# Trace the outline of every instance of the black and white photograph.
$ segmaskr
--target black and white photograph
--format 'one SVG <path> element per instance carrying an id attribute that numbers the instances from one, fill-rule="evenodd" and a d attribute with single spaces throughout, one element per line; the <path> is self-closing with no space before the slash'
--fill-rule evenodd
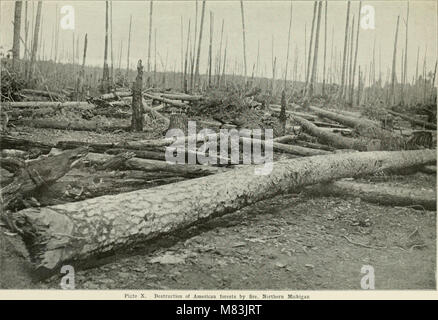
<path id="1" fill-rule="evenodd" d="M 300 299 L 312 297 L 312 292 L 353 292 L 404 290 L 436 294 L 437 118 L 437 38 L 438 6 L 436 1 L 297 0 L 77 1 L 4 1 L 0 2 L 1 125 L 0 130 L 0 297 L 18 289 L 51 293 L 142 291 L 154 299 Z M 134 294 L 117 294 L 116 298 L 139 298 Z"/>

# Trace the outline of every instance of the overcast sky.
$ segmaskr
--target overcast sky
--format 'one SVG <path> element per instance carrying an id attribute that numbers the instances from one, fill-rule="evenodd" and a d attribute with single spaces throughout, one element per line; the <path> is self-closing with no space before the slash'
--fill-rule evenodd
<path id="1" fill-rule="evenodd" d="M 290 1 L 244 1 L 245 14 L 248 75 L 252 73 L 252 67 L 256 61 L 258 44 L 260 43 L 260 73 L 270 77 L 272 73 L 271 62 L 272 57 L 271 44 L 274 36 L 274 51 L 279 69 L 284 69 L 287 49 L 287 36 L 289 24 Z M 363 71 L 372 61 L 373 43 L 376 42 L 376 66 L 378 71 L 380 50 L 383 77 L 385 80 L 387 69 L 391 67 L 395 29 L 397 18 L 400 14 L 397 65 L 399 73 L 401 53 L 405 46 L 405 24 L 407 1 L 363 1 L 363 5 L 372 5 L 375 9 L 375 30 L 360 29 L 360 36 L 358 61 Z M 103 64 L 104 47 L 105 1 L 43 1 L 43 16 L 42 29 L 46 56 L 50 55 L 52 30 L 57 22 L 55 18 L 56 5 L 59 11 L 63 5 L 72 5 L 75 10 L 75 36 L 80 36 L 80 49 L 82 50 L 84 34 L 88 33 L 87 64 L 98 65 Z M 167 70 L 180 70 L 181 58 L 181 16 L 183 20 L 184 42 L 186 41 L 188 21 L 191 18 L 191 32 L 194 33 L 195 1 L 154 1 L 153 20 L 153 29 L 157 31 L 158 70 L 162 69 L 167 57 Z M 142 59 L 145 66 L 147 59 L 149 8 L 149 1 L 113 1 L 113 41 L 115 66 L 117 67 L 121 40 L 123 41 L 122 68 L 126 68 L 126 58 L 130 15 L 132 15 L 132 26 L 130 64 L 134 67 L 138 59 Z M 205 73 L 207 65 L 210 11 L 214 14 L 213 52 L 215 56 L 219 46 L 222 19 L 224 19 L 224 41 L 228 38 L 227 55 L 229 73 L 236 63 L 242 64 L 243 59 L 241 14 L 239 1 L 220 1 L 208 0 L 206 6 L 200 73 Z M 410 1 L 408 57 L 408 77 L 410 81 L 415 74 L 417 51 L 420 47 L 420 72 L 426 48 L 427 71 L 433 70 L 437 55 L 437 13 L 436 1 Z M 293 1 L 292 25 L 289 70 L 291 70 L 297 52 L 301 67 L 304 55 L 305 27 L 309 39 L 313 8 L 313 1 Z M 334 1 L 330 0 L 328 4 L 327 35 L 327 64 L 330 60 L 332 40 L 338 60 L 343 47 L 346 11 L 346 1 Z M 6 50 L 12 47 L 14 1 L 1 0 L 0 43 Z M 73 31 L 60 29 L 59 52 L 63 47 L 65 52 L 72 50 Z M 319 60 L 319 70 L 322 70 L 324 26 L 322 19 L 320 39 Z M 352 1 L 351 14 L 357 21 L 359 1 Z M 29 20 L 32 10 L 32 5 L 29 1 Z M 202 3 L 198 0 L 199 18 Z M 36 13 L 36 1 L 34 1 L 34 13 Z M 24 27 L 21 33 L 24 39 Z M 303 67 L 298 70 L 303 74 Z M 198 17 L 198 32 L 200 20 Z"/>

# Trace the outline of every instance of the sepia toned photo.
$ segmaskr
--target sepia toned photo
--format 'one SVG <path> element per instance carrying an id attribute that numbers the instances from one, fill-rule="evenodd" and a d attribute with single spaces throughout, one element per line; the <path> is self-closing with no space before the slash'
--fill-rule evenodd
<path id="1" fill-rule="evenodd" d="M 259 291 L 256 299 L 301 299 L 311 291 L 436 290 L 437 31 L 438 11 L 437 1 L 232 1 L 198 0 L 174 1 L 1 1 L 0 6 L 1 108 L 0 157 L 0 289 L 6 295 L 11 289 L 78 290 L 138 290 L 156 292 L 152 298 L 193 298 L 199 289 L 218 292 L 199 298 L 242 299 L 237 290 Z M 178 293 L 190 289 L 191 296 Z M 304 296 L 290 294 L 298 289 Z"/>

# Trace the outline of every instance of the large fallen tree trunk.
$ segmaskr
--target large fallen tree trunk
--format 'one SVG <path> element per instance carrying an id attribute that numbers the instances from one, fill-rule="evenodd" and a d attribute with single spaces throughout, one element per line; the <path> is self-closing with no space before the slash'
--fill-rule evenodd
<path id="1" fill-rule="evenodd" d="M 291 145 L 281 143 L 277 142 L 272 142 L 272 144 L 273 150 L 292 154 L 297 155 L 306 156 L 310 156 L 330 154 L 331 152 L 323 150 L 310 148 L 301 146 Z M 243 143 L 248 142 L 246 143 L 251 143 L 257 142 L 261 144 L 263 146 L 265 146 L 265 140 L 253 139 L 255 138 L 240 137 L 241 142 Z"/>
<path id="2" fill-rule="evenodd" d="M 381 150 L 399 150 L 404 148 L 406 143 L 406 139 L 400 135 L 385 129 L 381 128 L 379 123 L 368 119 L 351 117 L 336 113 L 312 106 L 309 106 L 309 108 L 320 116 L 336 121 L 350 127 L 354 128 L 361 136 L 380 140 L 381 144 Z"/>
<path id="3" fill-rule="evenodd" d="M 34 141 L 29 140 L 21 138 L 14 137 L 6 135 L 0 135 L 0 149 L 15 149 L 27 151 L 33 148 L 35 148 L 39 149 L 44 153 L 49 153 L 53 145 L 45 143 Z M 78 146 L 74 147 L 75 148 Z"/>
<path id="4" fill-rule="evenodd" d="M 309 121 L 303 118 L 294 115 L 293 119 L 300 124 L 305 131 L 311 135 L 316 137 L 324 143 L 336 148 L 345 149 L 352 149 L 362 151 L 380 150 L 380 145 L 379 141 L 375 140 L 371 141 L 367 139 L 355 139 L 342 136 L 331 132 L 325 129 L 319 128 Z"/>
<path id="5" fill-rule="evenodd" d="M 436 150 L 416 150 L 415 151 L 350 153 L 319 156 L 280 161 L 273 164 L 272 172 L 266 175 L 257 175 L 254 170 L 263 168 L 259 166 L 250 166 L 224 173 L 138 191 L 90 199 L 83 201 L 48 207 L 25 209 L 14 214 L 16 224 L 24 231 L 24 238 L 31 258 L 40 276 L 47 276 L 58 270 L 60 266 L 67 263 L 79 266 L 87 258 L 109 254 L 111 251 L 149 240 L 188 227 L 205 219 L 234 211 L 259 201 L 309 185 L 349 177 L 361 176 L 383 171 L 392 171 L 436 162 Z"/>
<path id="6" fill-rule="evenodd" d="M 9 108 L 56 108 L 60 109 L 67 108 L 88 108 L 86 109 L 94 108 L 94 105 L 87 102 L 53 102 L 47 101 L 49 102 L 43 101 L 26 101 L 22 102 L 2 102 L 2 107 Z"/>
<path id="7" fill-rule="evenodd" d="M 421 190 L 403 187 L 397 187 L 380 184 L 372 184 L 360 183 L 352 181 L 337 181 L 329 184 L 321 184 L 317 186 L 312 186 L 308 191 L 312 194 L 317 194 L 318 196 L 325 195 L 343 196 L 359 198 L 366 201 L 385 205 L 400 206 L 411 206 L 436 211 L 436 190 L 431 189 Z"/>
<path id="8" fill-rule="evenodd" d="M 412 123 L 420 126 L 427 129 L 435 130 L 437 129 L 437 125 L 432 123 L 421 120 L 415 118 L 411 115 L 406 115 L 402 114 L 389 110 L 388 109 L 388 113 L 393 114 L 391 115 L 397 116 L 403 119 L 407 120 Z"/>
<path id="9" fill-rule="evenodd" d="M 51 99 L 65 100 L 66 98 L 65 94 L 46 91 L 30 89 L 21 89 L 20 92 L 21 93 L 25 95 L 35 95 L 40 96 L 47 97 Z"/>
<path id="10" fill-rule="evenodd" d="M 185 103 L 183 103 L 177 100 L 172 100 L 168 99 L 158 96 L 151 95 L 147 93 L 143 93 L 143 97 L 144 96 L 150 99 L 159 101 L 173 106 L 183 108 L 187 108 L 189 105 Z"/>
<path id="11" fill-rule="evenodd" d="M 128 159 L 121 164 L 119 169 L 131 170 L 150 171 L 150 172 L 159 171 L 172 172 L 181 176 L 190 177 L 198 177 L 201 175 L 207 175 L 221 173 L 232 169 L 221 167 L 216 167 L 204 165 L 184 164 L 169 163 L 165 161 L 137 158 L 133 157 L 133 158 Z M 102 165 L 115 157 L 111 155 L 93 153 L 89 153 L 86 159 L 92 163 L 90 164 Z"/>
<path id="12" fill-rule="evenodd" d="M 89 120 L 78 120 L 70 121 L 54 119 L 47 119 L 21 119 L 14 122 L 15 125 L 19 125 L 24 126 L 38 128 L 59 129 L 64 130 L 87 131 L 109 131 L 122 130 L 129 131 L 131 127 L 127 126 L 113 125 L 106 125 L 101 123 L 101 122 Z"/>

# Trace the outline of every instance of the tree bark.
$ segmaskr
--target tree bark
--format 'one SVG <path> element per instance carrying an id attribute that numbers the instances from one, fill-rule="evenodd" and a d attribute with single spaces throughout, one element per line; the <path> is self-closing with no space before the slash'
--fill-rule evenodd
<path id="1" fill-rule="evenodd" d="M 16 65 L 17 62 L 20 58 L 20 42 L 21 24 L 21 20 L 22 6 L 23 2 L 21 1 L 15 1 L 14 23 L 13 43 L 12 54 L 13 52 L 13 57 L 12 66 L 14 70 Z"/>
<path id="2" fill-rule="evenodd" d="M 133 94 L 132 99 L 132 107 L 131 130 L 133 131 L 143 131 L 144 120 L 143 113 L 142 89 L 143 85 L 143 69 L 142 62 L 143 61 L 139 60 L 137 66 L 137 76 L 132 89 Z"/>
<path id="3" fill-rule="evenodd" d="M 350 149 L 362 151 L 380 150 L 380 140 L 372 141 L 361 139 L 356 139 L 344 137 L 340 135 L 336 134 L 320 128 L 316 126 L 312 123 L 303 118 L 294 115 L 293 119 L 299 123 L 303 128 L 307 132 L 312 135 L 316 137 L 324 143 L 336 148 L 345 149 Z"/>
<path id="4" fill-rule="evenodd" d="M 436 150 L 415 150 L 417 151 L 351 153 L 319 156 L 275 162 L 272 173 L 265 175 L 254 175 L 254 166 L 246 167 L 221 174 L 112 196 L 104 196 L 74 203 L 40 208 L 30 208 L 15 213 L 15 223 L 24 233 L 24 238 L 32 261 L 40 277 L 47 276 L 57 271 L 63 264 L 70 263 L 77 267 L 81 267 L 81 261 L 109 254 L 115 250 L 120 249 L 189 227 L 206 219 L 232 212 L 259 201 L 270 198 L 276 195 L 300 189 L 304 186 L 349 177 L 353 177 L 371 174 L 378 172 L 397 170 L 436 162 Z"/>
<path id="5" fill-rule="evenodd" d="M 32 80 L 34 66 L 37 52 L 39 35 L 39 30 L 41 22 L 41 17 L 42 1 L 38 1 L 36 19 L 34 33 L 34 37 L 32 45 L 31 55 L 31 59 L 29 69 L 27 80 L 29 81 Z"/>
<path id="6" fill-rule="evenodd" d="M 436 211 L 436 190 L 431 189 L 425 190 L 419 190 L 403 187 L 397 187 L 379 184 L 372 184 L 360 183 L 352 181 L 338 181 L 328 184 L 324 184 L 313 187 L 308 191 L 319 196 L 323 195 L 344 196 L 358 198 L 368 202 L 395 206 L 409 206 L 422 208 L 429 210 Z"/>

